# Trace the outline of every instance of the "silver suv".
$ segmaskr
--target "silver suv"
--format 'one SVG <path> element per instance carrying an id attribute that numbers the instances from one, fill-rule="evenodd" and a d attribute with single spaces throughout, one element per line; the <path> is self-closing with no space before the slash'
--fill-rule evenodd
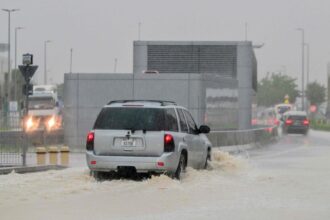
<path id="1" fill-rule="evenodd" d="M 174 102 L 147 100 L 123 100 L 119 101 L 112 101 L 103 107 L 96 120 L 93 129 L 87 134 L 86 153 L 88 166 L 95 178 L 98 178 L 102 172 L 108 172 L 112 171 L 119 172 L 150 173 L 165 173 L 174 178 L 180 179 L 182 172 L 184 172 L 187 166 L 197 169 L 206 168 L 208 162 L 211 158 L 211 153 L 212 145 L 204 133 L 209 133 L 210 129 L 208 126 L 204 125 L 197 127 L 192 116 L 185 107 L 177 106 Z"/>

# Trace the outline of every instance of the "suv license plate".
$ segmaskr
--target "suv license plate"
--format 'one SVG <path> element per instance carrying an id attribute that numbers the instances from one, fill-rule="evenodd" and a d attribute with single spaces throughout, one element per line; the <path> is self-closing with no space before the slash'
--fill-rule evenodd
<path id="1" fill-rule="evenodd" d="M 121 144 L 122 146 L 127 147 L 134 147 L 135 145 L 135 141 L 133 140 L 123 140 Z"/>
<path id="2" fill-rule="evenodd" d="M 296 121 L 295 120 L 294 125 L 301 125 L 301 122 L 300 121 Z"/>

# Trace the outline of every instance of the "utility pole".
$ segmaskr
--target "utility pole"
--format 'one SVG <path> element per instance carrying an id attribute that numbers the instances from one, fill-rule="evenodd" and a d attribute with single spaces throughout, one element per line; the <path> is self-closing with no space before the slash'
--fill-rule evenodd
<path id="1" fill-rule="evenodd" d="M 139 22 L 138 25 L 138 39 L 140 42 L 141 38 L 141 22 Z"/>
<path id="2" fill-rule="evenodd" d="M 32 95 L 33 90 L 33 86 L 30 82 L 32 77 L 36 71 L 38 67 L 39 66 L 33 65 L 33 55 L 31 54 L 23 54 L 23 65 L 19 65 L 19 69 L 21 72 L 25 80 L 25 84 L 23 89 L 23 93 L 25 96 L 25 106 L 23 124 L 23 129 L 26 139 L 25 143 L 23 146 L 23 151 L 22 156 L 23 162 L 23 166 L 26 166 L 26 155 L 27 149 L 28 137 L 27 132 L 29 131 L 27 126 L 26 125 L 28 113 L 29 100 L 28 98 L 31 93 Z"/>
<path id="3" fill-rule="evenodd" d="M 301 87 L 302 89 L 301 94 L 302 92 L 302 97 L 300 98 L 302 98 L 301 102 L 302 106 L 302 111 L 306 110 L 305 109 L 305 105 L 304 101 L 305 97 L 304 84 L 304 72 L 305 60 L 304 55 L 305 57 L 304 52 L 305 43 L 304 36 L 305 38 L 304 33 L 304 29 L 302 28 L 297 28 L 298 31 L 301 31 L 302 37 L 302 45 L 301 43 L 302 47 L 302 82 Z"/>
<path id="4" fill-rule="evenodd" d="M 17 46 L 18 48 L 17 44 L 18 46 L 17 41 L 17 34 L 18 30 L 20 30 L 24 28 L 22 27 L 16 27 L 15 30 L 15 64 L 14 68 L 17 69 Z M 15 73 L 14 76 L 14 100 L 17 101 L 17 73 Z"/>
<path id="5" fill-rule="evenodd" d="M 48 84 L 47 83 L 47 43 L 48 43 L 52 42 L 50 40 L 46 40 L 45 42 L 44 40 L 44 85 Z"/>
<path id="6" fill-rule="evenodd" d="M 248 28 L 248 24 L 246 21 L 245 23 L 245 41 L 247 41 Z"/>
<path id="7" fill-rule="evenodd" d="M 329 123 L 330 121 L 330 62 L 328 62 L 327 67 L 327 110 L 326 115 Z"/>
<path id="8" fill-rule="evenodd" d="M 70 74 L 72 74 L 72 64 L 73 52 L 73 48 L 71 48 L 70 51 Z"/>
<path id="9" fill-rule="evenodd" d="M 309 82 L 310 78 L 309 78 L 310 62 L 310 45 L 309 43 L 305 43 L 306 47 L 307 59 L 307 66 L 306 73 L 307 71 L 306 83 L 308 86 Z"/>
<path id="10" fill-rule="evenodd" d="M 114 73 L 116 73 L 117 69 L 117 58 L 115 58 L 114 63 Z"/>

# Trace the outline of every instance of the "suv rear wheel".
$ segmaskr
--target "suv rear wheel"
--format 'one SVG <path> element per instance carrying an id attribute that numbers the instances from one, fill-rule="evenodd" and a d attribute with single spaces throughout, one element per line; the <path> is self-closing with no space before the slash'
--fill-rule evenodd
<path id="1" fill-rule="evenodd" d="M 209 161 L 211 161 L 211 149 L 208 149 L 207 154 L 206 161 L 205 159 L 204 169 L 207 169 L 209 166 Z"/>
<path id="2" fill-rule="evenodd" d="M 104 172 L 96 171 L 90 171 L 90 175 L 97 181 L 102 181 L 103 180 L 105 176 Z"/>
<path id="3" fill-rule="evenodd" d="M 186 156 L 182 153 L 181 153 L 178 166 L 176 172 L 174 174 L 174 178 L 180 180 L 182 177 L 182 175 L 185 171 L 186 173 L 186 163 L 187 165 Z"/>

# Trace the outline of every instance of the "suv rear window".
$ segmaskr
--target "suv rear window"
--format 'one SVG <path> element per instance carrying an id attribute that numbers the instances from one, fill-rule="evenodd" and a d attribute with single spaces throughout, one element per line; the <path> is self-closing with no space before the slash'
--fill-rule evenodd
<path id="1" fill-rule="evenodd" d="M 188 133 L 188 126 L 187 126 L 185 118 L 182 110 L 180 109 L 176 109 L 178 110 L 179 120 L 180 120 L 181 132 Z"/>
<path id="2" fill-rule="evenodd" d="M 178 127 L 177 117 L 174 109 L 172 108 L 170 108 L 165 110 L 166 114 L 165 126 L 165 130 L 169 131 L 173 131 L 177 132 L 179 130 Z"/>
<path id="3" fill-rule="evenodd" d="M 165 115 L 163 109 L 151 108 L 127 108 L 118 107 L 114 108 L 103 108 L 98 116 L 94 125 L 94 129 L 98 129 L 125 130 L 140 130 L 155 131 L 159 131 L 164 130 L 165 126 Z"/>

